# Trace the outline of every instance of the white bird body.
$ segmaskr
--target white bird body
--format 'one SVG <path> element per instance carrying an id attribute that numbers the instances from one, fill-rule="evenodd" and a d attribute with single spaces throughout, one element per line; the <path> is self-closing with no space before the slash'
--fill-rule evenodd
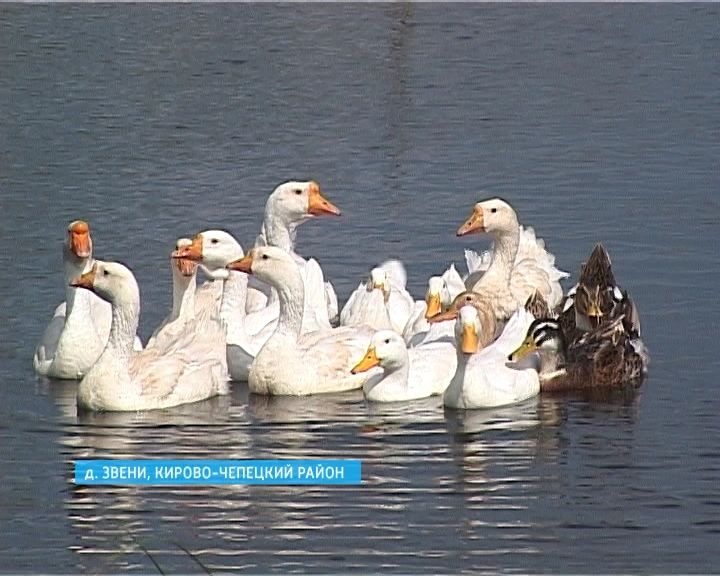
<path id="1" fill-rule="evenodd" d="M 532 368 L 523 369 L 508 363 L 508 356 L 514 352 L 523 341 L 530 325 L 535 318 L 523 308 L 517 309 L 508 321 L 498 339 L 488 346 L 473 353 L 472 335 L 475 335 L 475 349 L 477 349 L 477 335 L 482 328 L 479 322 L 477 310 L 472 306 L 463 306 L 460 310 L 456 324 L 457 356 L 457 369 L 443 396 L 444 405 L 451 408 L 464 409 L 489 408 L 517 403 L 537 395 L 540 390 L 540 381 L 536 370 Z"/>
<path id="2" fill-rule="evenodd" d="M 400 335 L 391 330 L 381 330 L 374 334 L 364 358 L 352 369 L 357 373 L 374 369 L 369 380 L 362 386 L 366 400 L 376 402 L 393 402 L 413 400 L 443 393 L 455 372 L 457 359 L 453 342 L 435 342 L 409 349 Z"/>
<path id="3" fill-rule="evenodd" d="M 36 348 L 33 359 L 33 367 L 38 374 L 59 379 L 80 379 L 95 362 L 105 346 L 110 332 L 111 314 L 110 305 L 93 293 L 70 286 L 72 280 L 91 269 L 94 263 L 92 255 L 92 242 L 89 226 L 84 221 L 74 221 L 69 225 L 67 240 L 63 248 L 64 273 L 66 300 L 56 307 L 50 322 Z M 143 349 L 138 337 L 134 338 L 134 350 Z"/>
<path id="4" fill-rule="evenodd" d="M 110 334 L 106 345 L 97 361 L 82 379 L 78 388 L 77 404 L 80 408 L 98 411 L 127 411 L 159 409 L 202 400 L 218 394 L 228 394 L 228 378 L 223 346 L 217 344 L 224 342 L 223 323 L 218 321 L 205 325 L 200 329 L 183 331 L 179 337 L 158 339 L 152 348 L 139 352 L 133 352 L 134 335 L 137 329 L 140 307 L 139 289 L 131 271 L 119 263 L 97 261 L 92 269 L 73 282 L 77 286 L 91 290 L 112 304 L 112 320 Z"/>
<path id="5" fill-rule="evenodd" d="M 403 264 L 396 260 L 389 260 L 371 270 L 369 279 L 365 282 L 361 282 L 351 295 L 340 313 L 340 324 L 344 326 L 354 326 L 367 325 L 377 330 L 390 329 L 402 334 L 415 309 L 415 302 L 405 288 L 406 274 Z"/>
<path id="6" fill-rule="evenodd" d="M 320 327 L 330 327 L 330 322 L 338 316 L 338 305 L 337 296 L 331 283 L 324 281 L 322 270 L 316 260 L 307 260 L 295 252 L 297 227 L 316 216 L 329 215 L 340 215 L 340 210 L 322 196 L 319 186 L 315 181 L 290 181 L 279 185 L 270 195 L 266 203 L 261 231 L 256 240 L 255 246 L 274 246 L 282 249 L 292 255 L 304 275 L 312 281 L 305 291 L 309 298 L 308 306 L 313 312 Z M 313 270 L 308 272 L 303 268 L 314 261 Z M 251 277 L 250 285 L 255 287 L 261 284 Z M 320 284 L 315 285 L 319 272 Z"/>
<path id="7" fill-rule="evenodd" d="M 302 334 L 303 319 L 304 281 L 296 262 L 286 251 L 272 246 L 254 248 L 247 256 L 230 264 L 228 268 L 252 274 L 271 285 L 278 293 L 280 304 L 280 314 L 275 330 L 256 356 L 250 367 L 249 386 L 251 392 L 259 394 L 282 395 L 303 395 L 344 391 L 360 388 L 367 379 L 367 375 L 354 375 L 350 373 L 353 359 L 360 356 L 367 346 L 373 331 L 368 327 L 345 327 L 325 329 Z"/>
<path id="8" fill-rule="evenodd" d="M 452 263 L 442 276 L 434 276 L 429 279 L 426 294 L 425 301 L 415 303 L 415 309 L 408 321 L 403 332 L 403 336 L 410 347 L 421 344 L 434 341 L 454 338 L 454 322 L 429 323 L 428 318 L 432 317 L 451 304 L 457 295 L 465 290 L 464 282 Z"/>
<path id="9" fill-rule="evenodd" d="M 466 280 L 468 288 L 491 298 L 498 320 L 505 320 L 536 291 L 541 295 L 552 310 L 562 299 L 562 289 L 559 280 L 569 275 L 555 268 L 555 257 L 546 251 L 542 240 L 537 239 L 533 228 L 523 228 L 518 223 L 516 214 L 510 205 L 497 198 L 476 203 L 472 216 L 458 229 L 458 236 L 478 232 L 487 232 L 493 235 L 494 241 L 491 251 L 478 257 L 466 252 L 468 267 L 473 269 Z"/>

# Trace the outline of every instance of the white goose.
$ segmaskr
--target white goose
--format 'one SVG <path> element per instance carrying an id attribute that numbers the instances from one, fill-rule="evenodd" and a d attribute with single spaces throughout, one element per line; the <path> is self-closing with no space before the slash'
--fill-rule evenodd
<path id="1" fill-rule="evenodd" d="M 249 382 L 250 391 L 259 394 L 282 395 L 303 395 L 344 391 L 360 388 L 368 377 L 364 374 L 354 375 L 350 373 L 355 358 L 360 357 L 366 349 L 373 330 L 367 327 L 343 327 L 323 330 L 302 334 L 304 290 L 302 275 L 294 258 L 284 250 L 270 246 L 254 248 L 248 255 L 228 265 L 229 269 L 255 275 L 261 280 L 269 284 L 279 293 L 280 313 L 276 329 L 258 353 L 250 367 Z"/>
<path id="2" fill-rule="evenodd" d="M 188 260 L 200 263 L 221 287 L 221 316 L 227 325 L 227 334 L 226 339 L 228 368 L 232 379 L 238 381 L 247 381 L 250 363 L 274 330 L 279 312 L 279 303 L 276 296 L 271 296 L 267 306 L 251 313 L 246 312 L 248 289 L 248 275 L 226 270 L 227 264 L 243 256 L 244 252 L 238 241 L 228 232 L 221 230 L 207 230 L 196 235 L 189 245 L 180 248 L 173 253 L 173 257 L 180 260 Z"/>
<path id="3" fill-rule="evenodd" d="M 424 301 L 415 303 L 415 309 L 404 328 L 403 336 L 410 347 L 440 339 L 452 338 L 454 333 L 454 322 L 437 322 L 431 324 L 428 320 L 441 312 L 451 304 L 457 295 L 465 290 L 465 285 L 460 275 L 455 268 L 453 263 L 441 276 L 433 276 L 428 281 L 428 287 Z"/>
<path id="4" fill-rule="evenodd" d="M 220 320 L 221 293 L 213 285 L 212 289 L 208 286 L 207 290 L 197 290 L 197 284 L 196 279 L 198 266 L 196 262 L 186 259 L 170 258 L 172 276 L 173 294 L 171 311 L 168 315 L 155 330 L 146 345 L 145 349 L 160 346 L 162 341 L 168 339 L 176 339 L 185 331 L 189 329 L 197 329 L 195 319 L 204 316 L 213 316 Z M 191 246 L 192 240 L 185 238 L 177 239 L 175 251 Z"/>
<path id="5" fill-rule="evenodd" d="M 460 308 L 456 324 L 457 356 L 457 369 L 443 396 L 444 405 L 451 408 L 463 409 L 488 408 L 517 403 L 537 395 L 540 390 L 540 381 L 536 370 L 532 368 L 523 369 L 508 363 L 508 358 L 522 343 L 529 327 L 534 319 L 532 315 L 523 308 L 518 309 L 507 322 L 502 333 L 495 342 L 478 351 L 479 334 L 483 329 L 476 308 L 470 304 Z"/>
<path id="6" fill-rule="evenodd" d="M 455 372 L 457 361 L 454 343 L 450 341 L 444 342 L 435 342 L 408 349 L 402 337 L 392 330 L 382 330 L 374 333 L 365 356 L 352 369 L 353 374 L 365 372 L 377 366 L 382 367 L 382 374 L 374 375 L 362 386 L 366 400 L 378 402 L 391 402 L 413 400 L 443 393 Z"/>
<path id="7" fill-rule="evenodd" d="M 365 282 L 361 282 L 349 298 L 342 310 L 340 316 L 340 325 L 347 326 L 367 325 L 377 330 L 391 329 L 401 334 L 415 309 L 415 302 L 405 288 L 406 276 L 404 266 L 398 260 L 390 260 L 371 270 L 369 279 Z"/>
<path id="8" fill-rule="evenodd" d="M 278 247 L 291 254 L 301 267 L 307 264 L 306 260 L 295 252 L 296 228 L 313 217 L 326 215 L 337 216 L 341 214 L 339 209 L 322 195 L 318 183 L 314 181 L 289 181 L 280 185 L 271 193 L 266 202 L 262 227 L 255 245 L 260 246 L 268 245 Z M 334 319 L 338 313 L 338 304 L 336 294 L 331 282 L 324 282 L 322 296 L 313 306 L 318 308 L 324 303 L 327 310 L 328 321 Z M 260 288 L 252 278 L 251 286 Z M 316 294 L 314 288 L 311 294 Z M 257 306 L 254 302 L 249 304 Z M 316 313 L 320 316 L 319 309 Z"/>
<path id="9" fill-rule="evenodd" d="M 94 262 L 92 255 L 92 242 L 89 225 L 85 221 L 77 220 L 68 225 L 66 241 L 63 246 L 63 257 L 66 300 L 57 307 L 49 324 L 36 348 L 33 359 L 33 367 L 38 374 L 58 379 L 80 379 L 98 358 L 104 347 L 110 331 L 111 315 L 110 305 L 90 292 L 77 290 L 69 284 L 75 278 L 90 269 Z M 136 336 L 134 343 L 135 350 L 142 349 L 142 345 Z"/>
<path id="10" fill-rule="evenodd" d="M 490 263 L 478 280 L 474 281 L 475 276 L 471 273 L 466 282 L 469 289 L 486 295 L 490 298 L 498 320 L 505 320 L 519 307 L 523 306 L 529 297 L 536 291 L 541 295 L 552 309 L 562 300 L 562 289 L 558 280 L 569 275 L 554 267 L 554 257 L 545 250 L 543 242 L 535 238 L 534 230 L 527 228 L 522 231 L 515 212 L 509 204 L 497 198 L 476 203 L 470 218 L 456 231 L 458 236 L 481 232 L 488 232 L 493 236 L 494 242 Z M 486 264 L 487 256 L 480 259 Z M 519 250 L 522 243 L 523 251 Z"/>
<path id="11" fill-rule="evenodd" d="M 228 394 L 228 380 L 223 346 L 217 346 L 224 341 L 221 322 L 205 325 L 202 330 L 188 330 L 179 339 L 166 339 L 149 350 L 133 353 L 133 344 L 140 312 L 140 298 L 137 283 L 131 271 L 123 265 L 115 262 L 96 261 L 91 269 L 73 281 L 73 286 L 89 290 L 111 303 L 112 315 L 110 335 L 106 345 L 97 361 L 79 383 L 77 401 L 79 408 L 98 411 L 128 411 L 158 409 L 199 401 L 220 394 Z M 217 327 L 217 333 L 210 332 L 210 325 Z"/>

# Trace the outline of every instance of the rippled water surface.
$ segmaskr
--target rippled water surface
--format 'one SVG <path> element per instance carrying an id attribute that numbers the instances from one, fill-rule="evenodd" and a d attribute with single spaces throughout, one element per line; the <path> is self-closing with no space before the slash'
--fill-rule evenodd
<path id="1" fill-rule="evenodd" d="M 0 314 L 0 572 L 479 572 L 717 572 L 720 566 L 720 398 L 717 394 L 720 248 L 720 20 L 713 4 L 695 5 L 129 5 L 3 5 L 0 9 L 0 287 L 4 305 Z M 209 227 L 226 227 L 247 245 L 258 231 L 265 197 L 283 179 L 313 177 L 344 213 L 341 219 L 310 222 L 299 231 L 299 251 L 318 258 L 343 301 L 372 264 L 397 255 L 407 264 L 410 290 L 419 298 L 428 275 L 439 273 L 467 247 L 487 248 L 486 238 L 455 239 L 454 232 L 478 199 L 499 194 L 514 205 L 522 222 L 535 226 L 562 267 L 573 272 L 599 239 L 610 251 L 618 278 L 639 304 L 652 361 L 650 376 L 638 395 L 600 398 L 544 397 L 507 409 L 461 413 L 442 410 L 439 398 L 391 406 L 367 405 L 359 393 L 298 399 L 254 397 L 236 383 L 231 396 L 157 413 L 76 415 L 74 383 L 38 381 L 30 366 L 34 346 L 63 292 L 60 254 L 65 227 L 76 217 L 92 222 L 97 256 L 125 261 L 136 273 L 142 293 L 141 335 L 146 338 L 170 306 L 169 252 L 175 239 Z M 76 458 L 358 458 L 364 462 L 360 486 L 90 487 L 71 482 Z"/>

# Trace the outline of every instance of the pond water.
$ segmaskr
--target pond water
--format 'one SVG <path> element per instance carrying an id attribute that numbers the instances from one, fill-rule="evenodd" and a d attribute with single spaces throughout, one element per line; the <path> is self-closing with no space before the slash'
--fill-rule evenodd
<path id="1" fill-rule="evenodd" d="M 404 572 L 716 572 L 720 563 L 720 397 L 717 393 L 720 260 L 720 107 L 720 21 L 715 4 L 586 5 L 390 5 L 4 5 L 0 11 L 0 218 L 3 239 L 0 330 L 0 572 Z M 32 373 L 32 351 L 62 293 L 61 245 L 68 222 L 79 217 L 91 221 L 97 257 L 122 260 L 135 271 L 142 293 L 141 335 L 146 339 L 170 306 L 168 256 L 175 239 L 208 228 L 226 228 L 247 245 L 257 235 L 266 196 L 283 180 L 317 178 L 326 196 L 343 210 L 342 218 L 310 222 L 299 230 L 299 252 L 319 259 L 343 302 L 373 264 L 397 256 L 407 265 L 410 291 L 420 298 L 427 278 L 462 258 L 464 247 L 487 248 L 488 238 L 453 235 L 475 201 L 497 195 L 509 201 L 572 275 L 598 240 L 610 250 L 617 278 L 637 300 L 652 358 L 650 376 L 637 395 L 601 398 L 543 397 L 509 408 L 461 413 L 443 410 L 439 398 L 388 406 L 369 405 L 356 393 L 297 399 L 254 397 L 244 384 L 234 384 L 231 396 L 157 413 L 77 415 L 74 383 L 41 381 Z M 357 486 L 274 486 L 179 487 L 76 486 L 72 466 L 78 458 L 324 458 L 362 459 L 363 483 Z"/>

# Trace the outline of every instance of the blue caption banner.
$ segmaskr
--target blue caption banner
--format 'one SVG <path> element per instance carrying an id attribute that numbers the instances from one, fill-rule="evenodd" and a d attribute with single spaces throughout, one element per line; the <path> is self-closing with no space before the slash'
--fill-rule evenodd
<path id="1" fill-rule="evenodd" d="M 90 485 L 214 485 L 237 484 L 273 485 L 344 485 L 361 483 L 361 461 L 357 460 L 78 460 L 75 465 L 75 483 Z"/>

